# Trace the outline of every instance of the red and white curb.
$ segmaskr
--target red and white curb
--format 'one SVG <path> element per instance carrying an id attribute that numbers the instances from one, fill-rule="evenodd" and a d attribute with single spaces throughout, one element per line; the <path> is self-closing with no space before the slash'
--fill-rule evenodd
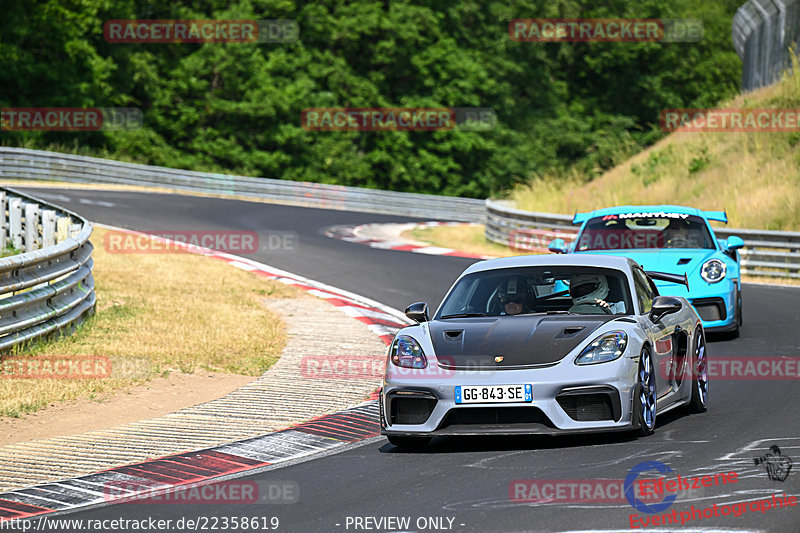
<path id="1" fill-rule="evenodd" d="M 284 430 L 207 449 L 168 456 L 135 464 L 118 467 L 92 474 L 0 493 L 0 522 L 24 519 L 52 513 L 118 501 L 130 501 L 144 494 L 152 496 L 183 486 L 191 486 L 229 477 L 236 474 L 291 462 L 380 435 L 378 402 L 375 394 L 371 400 L 351 408 L 313 419 Z M 213 257 L 227 262 L 232 266 L 302 289 L 340 308 L 350 316 L 364 323 L 388 345 L 398 330 L 410 323 L 402 313 L 368 298 L 249 259 L 197 246 L 120 228 L 100 226 L 111 230 L 156 239 L 192 253 Z M 136 487 L 148 487 L 138 491 Z"/>
<path id="2" fill-rule="evenodd" d="M 425 222 L 421 223 L 389 224 L 366 224 L 355 226 L 342 225 L 330 227 L 324 232 L 326 236 L 336 239 L 365 245 L 372 248 L 399 251 L 403 251 L 431 255 L 438 255 L 479 259 L 490 259 L 494 256 L 477 255 L 473 253 L 453 249 L 426 245 L 400 238 L 399 233 L 419 228 L 425 228 L 441 226 L 466 226 L 472 224 L 457 222 Z M 383 236 L 387 233 L 391 236 Z"/>
<path id="3" fill-rule="evenodd" d="M 390 307 L 365 297 L 246 258 L 187 243 L 172 241 L 162 237 L 98 224 L 98 226 L 111 230 L 151 238 L 159 242 L 169 243 L 170 247 L 184 249 L 189 252 L 222 260 L 237 268 L 251 272 L 257 275 L 299 288 L 336 306 L 350 316 L 364 323 L 388 345 L 393 338 L 395 332 L 411 323 L 404 314 Z"/>

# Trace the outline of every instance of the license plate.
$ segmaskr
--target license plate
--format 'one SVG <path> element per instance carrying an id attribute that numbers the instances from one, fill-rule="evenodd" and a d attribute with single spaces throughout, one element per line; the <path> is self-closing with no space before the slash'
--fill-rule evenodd
<path id="1" fill-rule="evenodd" d="M 532 385 L 528 384 L 522 385 L 482 386 L 455 386 L 455 404 L 478 403 L 507 403 L 532 402 Z"/>

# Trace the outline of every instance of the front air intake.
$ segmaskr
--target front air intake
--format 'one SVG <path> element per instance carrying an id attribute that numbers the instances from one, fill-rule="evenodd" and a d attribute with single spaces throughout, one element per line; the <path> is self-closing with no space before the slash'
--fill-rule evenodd
<path id="1" fill-rule="evenodd" d="M 409 424 L 416 425 L 423 424 L 427 421 L 436 405 L 437 401 L 435 399 L 420 397 L 409 397 L 395 396 L 390 398 L 390 424 Z"/>
<path id="2" fill-rule="evenodd" d="M 564 389 L 556 398 L 557 402 L 570 418 L 576 421 L 618 421 L 621 415 L 619 396 L 617 390 L 606 387 L 592 387 L 590 388 Z"/>

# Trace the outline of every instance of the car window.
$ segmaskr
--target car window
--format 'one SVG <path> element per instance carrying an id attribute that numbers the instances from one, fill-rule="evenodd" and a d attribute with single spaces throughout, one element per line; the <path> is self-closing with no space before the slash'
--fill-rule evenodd
<path id="1" fill-rule="evenodd" d="M 689 248 L 715 249 L 715 245 L 704 219 L 698 216 L 675 213 L 635 213 L 631 214 L 608 215 L 593 218 L 588 221 L 577 240 L 576 251 L 602 250 L 637 249 Z"/>
<path id="2" fill-rule="evenodd" d="M 639 301 L 640 309 L 642 310 L 642 314 L 649 313 L 652 307 L 652 302 L 656 295 L 651 288 L 647 278 L 643 271 L 638 268 L 634 268 L 634 282 L 637 298 Z"/>
<path id="3" fill-rule="evenodd" d="M 632 312 L 631 298 L 626 276 L 619 270 L 590 267 L 521 267 L 490 270 L 468 274 L 459 280 L 441 305 L 436 318 L 475 316 L 497 316 L 561 311 L 582 314 L 628 314 Z"/>

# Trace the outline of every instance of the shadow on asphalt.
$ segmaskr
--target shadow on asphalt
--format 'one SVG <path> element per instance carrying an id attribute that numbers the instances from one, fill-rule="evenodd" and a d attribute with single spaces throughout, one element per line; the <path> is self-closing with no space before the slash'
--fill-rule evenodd
<path id="1" fill-rule="evenodd" d="M 417 449 L 400 448 L 384 441 L 378 450 L 382 453 L 400 453 L 427 454 L 511 451 L 517 450 L 560 449 L 615 444 L 658 438 L 658 433 L 675 421 L 685 417 L 699 415 L 691 415 L 683 408 L 678 408 L 657 417 L 656 433 L 649 437 L 639 437 L 628 431 L 557 436 L 545 435 L 521 435 L 503 436 L 497 435 L 475 436 L 458 436 L 436 437 L 427 446 Z"/>

